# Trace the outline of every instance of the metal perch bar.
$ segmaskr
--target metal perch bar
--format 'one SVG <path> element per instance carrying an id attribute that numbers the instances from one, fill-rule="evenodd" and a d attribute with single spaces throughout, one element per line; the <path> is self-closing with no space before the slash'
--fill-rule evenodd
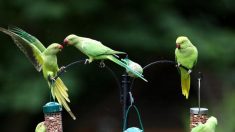
<path id="1" fill-rule="evenodd" d="M 150 63 L 143 67 L 143 70 L 145 70 L 150 67 L 156 64 L 172 64 L 176 66 L 178 69 L 177 65 L 178 65 L 175 61 L 167 60 L 157 60 L 159 61 L 155 61 Z M 132 88 L 134 84 L 135 78 L 134 78 L 131 83 L 130 89 L 132 89 Z M 187 71 L 189 70 L 191 70 L 186 67 L 182 65 L 179 66 L 183 68 Z"/>
<path id="2" fill-rule="evenodd" d="M 105 67 L 110 73 L 111 71 L 111 73 L 115 79 L 116 82 L 120 90 L 120 102 L 123 103 L 123 121 L 125 118 L 126 111 L 127 109 L 129 104 L 129 100 L 128 97 L 127 97 L 130 91 L 130 77 L 126 74 L 122 75 L 122 85 L 120 85 L 120 82 L 116 75 L 113 71 L 112 69 L 105 65 Z M 65 73 L 67 69 L 76 64 L 78 64 L 84 62 L 85 64 L 86 60 L 87 59 L 82 59 L 84 60 L 73 61 L 75 62 L 70 63 L 62 68 L 58 73 L 57 76 L 54 77 L 54 81 L 55 80 L 59 77 L 64 73 Z"/>
<path id="3" fill-rule="evenodd" d="M 178 64 L 174 61 L 166 60 L 158 60 L 160 61 L 155 61 L 150 63 L 143 67 L 143 71 L 144 70 L 153 65 L 158 64 L 163 64 L 161 63 L 165 64 L 165 63 L 177 65 Z M 191 70 L 186 67 L 182 65 L 179 66 L 181 67 L 188 71 L 189 70 Z"/>
<path id="4" fill-rule="evenodd" d="M 61 69 L 57 74 L 58 75 L 54 77 L 55 80 L 65 72 L 66 72 L 66 68 L 67 69 L 73 65 L 78 64 L 84 62 L 85 64 L 86 59 L 82 60 L 75 61 L 65 66 L 63 66 L 65 67 Z"/>
<path id="5" fill-rule="evenodd" d="M 107 66 L 105 66 L 111 73 L 115 79 L 117 83 L 119 88 L 120 88 L 120 101 L 123 105 L 123 122 L 125 119 L 125 117 L 127 109 L 131 102 L 130 101 L 129 94 L 133 86 L 135 78 L 132 79 L 132 81 L 130 81 L 130 76 L 127 75 L 127 73 L 123 74 L 122 77 L 121 86 L 119 81 L 116 75 L 112 70 L 112 69 Z M 66 72 L 67 69 L 76 64 L 78 64 L 84 62 L 85 64 L 86 60 L 87 59 L 83 59 L 81 60 L 75 61 L 63 67 L 62 68 L 54 78 L 55 80 L 65 72 Z M 156 61 L 152 62 L 142 68 L 145 70 L 153 65 L 158 64 L 172 64 L 176 66 L 177 66 L 177 63 L 175 61 L 165 60 L 158 60 L 160 61 Z M 179 66 L 181 67 L 188 71 L 189 69 L 185 67 L 182 65 Z M 128 122 L 125 122 L 125 125 L 128 125 Z M 130 82 L 132 82 L 131 84 L 130 86 Z"/>

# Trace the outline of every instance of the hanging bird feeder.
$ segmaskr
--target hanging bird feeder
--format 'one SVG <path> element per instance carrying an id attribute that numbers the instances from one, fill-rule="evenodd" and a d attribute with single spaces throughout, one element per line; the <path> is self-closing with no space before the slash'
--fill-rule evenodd
<path id="1" fill-rule="evenodd" d="M 202 74 L 203 73 L 199 72 L 198 81 L 198 107 L 192 108 L 190 108 L 190 130 L 192 130 L 192 128 L 196 127 L 199 123 L 203 123 L 202 124 L 206 123 L 206 122 L 208 118 L 208 109 L 206 108 L 201 108 L 201 86 Z"/>
<path id="2" fill-rule="evenodd" d="M 62 109 L 61 105 L 56 102 L 49 102 L 43 106 L 43 110 L 44 114 L 45 123 L 47 131 L 48 132 L 63 132 L 62 123 Z"/>
<path id="3" fill-rule="evenodd" d="M 206 122 L 208 118 L 208 114 L 207 116 L 208 112 L 208 109 L 206 108 L 190 108 L 190 130 L 193 130 L 191 129 L 195 127 L 199 124 L 202 123 L 202 124 L 206 123 Z"/>
<path id="4" fill-rule="evenodd" d="M 127 110 L 126 113 L 125 119 L 124 123 L 123 132 L 144 132 L 144 130 L 140 115 L 140 114 L 137 107 L 134 105 L 130 105 Z M 140 124 L 140 128 L 136 127 L 133 127 L 127 128 L 127 123 L 126 123 L 128 119 L 127 116 L 128 118 L 128 114 L 130 110 L 132 107 L 134 108 L 138 116 L 139 124 Z"/>

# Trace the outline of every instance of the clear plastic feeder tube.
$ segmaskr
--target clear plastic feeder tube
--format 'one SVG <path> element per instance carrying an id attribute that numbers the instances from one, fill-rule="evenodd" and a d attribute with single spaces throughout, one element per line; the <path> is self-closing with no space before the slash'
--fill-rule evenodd
<path id="1" fill-rule="evenodd" d="M 197 108 L 190 108 L 190 130 L 195 127 L 200 123 L 204 124 L 207 120 L 208 118 L 208 114 L 207 116 L 208 112 L 208 109 L 206 108 L 199 108 L 201 109 Z"/>
<path id="2" fill-rule="evenodd" d="M 46 128 L 47 130 L 47 132 L 63 132 L 62 121 L 62 109 L 61 105 L 56 102 L 50 102 L 46 104 L 43 107 L 44 116 Z"/>

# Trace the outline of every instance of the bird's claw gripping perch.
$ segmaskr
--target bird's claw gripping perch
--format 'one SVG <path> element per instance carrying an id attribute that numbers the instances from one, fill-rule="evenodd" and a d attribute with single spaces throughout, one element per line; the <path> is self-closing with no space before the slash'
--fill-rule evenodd
<path id="1" fill-rule="evenodd" d="M 66 72 L 66 68 L 67 67 L 63 66 L 61 67 L 60 68 L 58 72 L 60 73 L 61 72 Z"/>
<path id="2" fill-rule="evenodd" d="M 53 84 L 54 84 L 56 80 L 53 78 L 51 78 L 52 85 Z"/>
<path id="3" fill-rule="evenodd" d="M 49 75 L 48 77 L 48 81 L 49 80 L 51 84 L 55 84 L 53 83 L 57 80 Z"/>
<path id="4" fill-rule="evenodd" d="M 192 70 L 190 68 L 188 71 L 188 74 L 191 74 Z"/>
<path id="5" fill-rule="evenodd" d="M 181 65 L 180 63 L 177 63 L 176 66 L 177 67 L 179 68 Z"/>
<path id="6" fill-rule="evenodd" d="M 89 63 L 89 59 L 85 59 L 85 60 L 84 64 L 88 64 Z"/>
<path id="7" fill-rule="evenodd" d="M 181 68 L 180 67 L 188 71 L 188 74 L 191 74 L 192 70 L 187 68 L 188 67 L 186 67 L 179 63 L 177 63 L 176 66 L 177 68 Z"/>

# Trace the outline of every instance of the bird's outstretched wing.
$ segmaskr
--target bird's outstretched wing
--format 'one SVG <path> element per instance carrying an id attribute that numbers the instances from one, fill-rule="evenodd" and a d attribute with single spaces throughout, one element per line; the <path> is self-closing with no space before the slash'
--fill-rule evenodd
<path id="1" fill-rule="evenodd" d="M 16 28 L 11 28 L 7 29 L 3 28 L 0 27 L 0 31 L 8 35 L 12 38 L 15 43 L 25 55 L 31 62 L 33 64 L 37 71 L 41 71 L 41 69 L 43 62 L 42 51 L 45 47 L 41 44 L 37 42 L 37 39 L 24 31 L 20 29 Z M 41 45 L 40 48 L 37 46 Z"/>

